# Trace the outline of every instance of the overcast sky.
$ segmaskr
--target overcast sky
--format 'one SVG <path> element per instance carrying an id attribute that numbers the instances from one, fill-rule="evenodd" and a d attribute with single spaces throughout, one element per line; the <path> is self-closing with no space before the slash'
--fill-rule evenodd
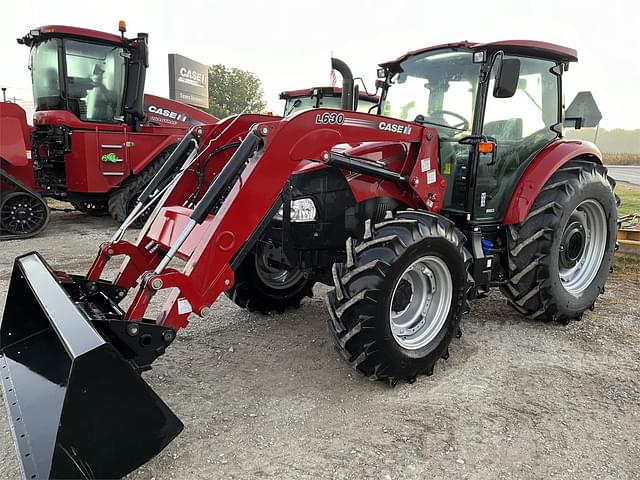
<path id="1" fill-rule="evenodd" d="M 18 45 L 14 40 L 36 26 L 55 24 L 78 26 L 117 33 L 118 19 L 126 20 L 130 37 L 139 31 L 150 34 L 150 66 L 147 76 L 147 92 L 168 97 L 168 53 L 178 53 L 207 64 L 220 63 L 249 70 L 260 76 L 269 108 L 279 114 L 283 108 L 277 94 L 281 91 L 329 84 L 331 52 L 348 63 L 356 76 L 363 76 L 368 87 L 372 90 L 377 64 L 411 50 L 435 44 L 464 40 L 483 42 L 517 38 L 549 41 L 577 49 L 579 60 L 565 75 L 565 96 L 567 105 L 579 90 L 592 90 L 604 117 L 601 125 L 606 128 L 640 128 L 640 3 L 631 0 L 583 1 L 540 0 L 518 1 L 371 1 L 323 0 L 315 2 L 289 1 L 146 1 L 20 0 L 0 3 L 0 86 L 7 86 L 9 95 L 28 101 L 31 97 L 27 47 Z"/>

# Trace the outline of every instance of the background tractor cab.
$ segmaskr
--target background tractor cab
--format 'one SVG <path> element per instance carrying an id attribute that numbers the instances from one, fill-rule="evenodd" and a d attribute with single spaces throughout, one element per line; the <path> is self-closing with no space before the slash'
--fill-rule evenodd
<path id="1" fill-rule="evenodd" d="M 148 64 L 148 34 L 141 33 L 134 39 L 124 38 L 125 25 L 122 21 L 119 26 L 122 36 L 89 30 L 60 26 L 48 26 L 33 30 L 17 42 L 31 47 L 29 66 L 32 76 L 33 95 L 36 112 L 61 111 L 71 112 L 79 121 L 118 124 L 125 123 L 133 129 L 139 128 L 138 124 L 144 117 L 143 99 L 146 71 Z M 36 114 L 36 119 L 42 116 Z"/>
<path id="2" fill-rule="evenodd" d="M 512 197 L 519 179 L 535 157 L 546 147 L 562 136 L 563 113 L 561 73 L 568 68 L 569 62 L 577 61 L 576 50 L 542 42 L 522 41 L 506 41 L 486 44 L 463 42 L 438 46 L 412 52 L 382 65 L 378 73 L 383 80 L 381 111 L 384 115 L 436 127 L 439 133 L 439 169 L 447 181 L 443 210 L 447 215 L 482 223 L 491 223 L 503 220 L 510 204 L 519 200 Z M 580 120 L 578 127 L 588 125 Z"/>
<path id="3" fill-rule="evenodd" d="M 285 100 L 284 117 L 314 108 L 337 109 L 370 113 L 379 102 L 379 97 L 368 93 L 360 93 L 359 87 L 355 85 L 353 75 L 350 68 L 344 61 L 331 57 L 331 63 L 332 69 L 339 72 L 342 77 L 342 87 L 318 87 L 300 90 L 281 92 L 279 99 Z"/>
<path id="4" fill-rule="evenodd" d="M 338 87 L 316 87 L 314 88 L 282 92 L 279 97 L 281 100 L 285 100 L 285 105 L 283 113 L 284 117 L 307 110 L 317 108 L 342 109 L 342 88 Z M 357 111 L 367 113 L 375 109 L 380 97 L 362 92 L 357 94 L 357 99 L 355 109 Z"/>
<path id="5" fill-rule="evenodd" d="M 3 174 L 26 185 L 34 185 L 39 194 L 72 203 L 77 210 L 93 214 L 110 213 L 117 221 L 122 221 L 134 202 L 136 196 L 165 160 L 171 150 L 192 126 L 215 123 L 218 119 L 198 109 L 175 101 L 144 94 L 146 71 L 148 64 L 148 34 L 140 33 L 132 40 L 125 37 L 125 23 L 119 22 L 120 35 L 67 26 L 45 26 L 32 30 L 17 42 L 30 47 L 29 67 L 31 72 L 35 111 L 31 137 L 28 142 L 33 166 L 32 179 L 28 179 L 9 162 L 3 163 Z M 3 137 L 3 144 L 12 141 Z"/>

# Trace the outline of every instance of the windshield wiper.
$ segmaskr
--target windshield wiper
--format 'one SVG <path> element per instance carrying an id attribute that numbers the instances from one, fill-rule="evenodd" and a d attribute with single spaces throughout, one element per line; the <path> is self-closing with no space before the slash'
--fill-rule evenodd
<path id="1" fill-rule="evenodd" d="M 447 128 L 459 131 L 465 132 L 466 130 L 461 128 L 455 127 L 448 125 L 438 123 L 427 120 L 421 115 L 418 115 L 414 120 L 415 123 L 426 124 Z"/>

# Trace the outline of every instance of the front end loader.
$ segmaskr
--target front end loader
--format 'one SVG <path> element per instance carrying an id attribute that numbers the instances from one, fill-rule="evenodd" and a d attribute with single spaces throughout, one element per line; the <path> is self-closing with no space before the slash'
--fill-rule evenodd
<path id="1" fill-rule="evenodd" d="M 327 322 L 337 348 L 346 361 L 368 378 L 394 385 L 400 380 L 413 382 L 419 374 L 432 374 L 438 360 L 449 357 L 448 346 L 460 332 L 460 320 L 472 299 L 486 295 L 490 288 L 500 288 L 516 310 L 527 317 L 564 323 L 592 308 L 606 281 L 615 245 L 615 198 L 597 149 L 590 143 L 562 139 L 560 76 L 576 51 L 544 42 L 515 41 L 478 44 L 463 42 L 418 50 L 381 65 L 382 93 L 377 115 L 345 110 L 313 109 L 283 118 L 246 114 L 190 130 L 144 190 L 124 223 L 103 246 L 85 277 L 55 271 L 35 252 L 16 258 L 0 332 L 4 392 L 25 478 L 112 478 L 121 476 L 147 461 L 178 434 L 183 425 L 140 377 L 167 348 L 192 315 L 208 317 L 217 298 L 224 292 L 243 308 L 278 312 L 299 304 L 315 282 L 329 283 Z M 150 211 L 149 219 L 133 243 L 123 239 L 128 226 Z M 101 278 L 108 261 L 120 255 L 125 258 L 113 282 Z M 161 296 L 165 302 L 154 317 L 149 313 Z"/>

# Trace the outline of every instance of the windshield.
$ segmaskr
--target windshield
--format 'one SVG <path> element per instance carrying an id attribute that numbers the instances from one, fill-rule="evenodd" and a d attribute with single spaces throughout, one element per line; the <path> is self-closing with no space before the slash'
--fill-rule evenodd
<path id="1" fill-rule="evenodd" d="M 60 65 L 60 39 L 48 39 L 34 46 L 31 51 L 30 63 L 34 101 L 37 111 L 48 110 L 70 110 L 83 121 L 106 122 L 113 122 L 115 117 L 122 115 L 122 105 L 124 93 L 126 64 L 120 47 L 94 44 L 67 39 L 63 40 L 64 44 L 64 57 L 67 75 L 64 84 L 67 99 L 64 98 L 61 82 Z"/>
<path id="2" fill-rule="evenodd" d="M 72 40 L 64 40 L 67 75 L 67 89 L 70 109 L 82 120 L 112 122 L 116 116 L 121 116 L 125 81 L 125 60 L 122 54 L 122 48 L 113 46 L 98 45 Z"/>
<path id="3" fill-rule="evenodd" d="M 392 75 L 386 97 L 382 106 L 383 115 L 409 121 L 418 121 L 435 125 L 444 135 L 449 136 L 462 132 L 470 133 L 478 84 L 480 64 L 473 64 L 471 50 L 443 49 L 408 58 L 395 67 L 397 71 Z"/>
<path id="4" fill-rule="evenodd" d="M 317 96 L 298 97 L 290 98 L 286 100 L 284 112 L 284 116 L 288 116 L 294 113 L 297 113 L 315 108 L 317 103 L 319 104 L 319 108 L 336 109 L 341 109 L 341 104 L 342 100 L 340 96 L 323 95 L 318 103 Z M 358 102 L 357 111 L 367 113 L 377 103 L 373 101 L 360 98 Z"/>

